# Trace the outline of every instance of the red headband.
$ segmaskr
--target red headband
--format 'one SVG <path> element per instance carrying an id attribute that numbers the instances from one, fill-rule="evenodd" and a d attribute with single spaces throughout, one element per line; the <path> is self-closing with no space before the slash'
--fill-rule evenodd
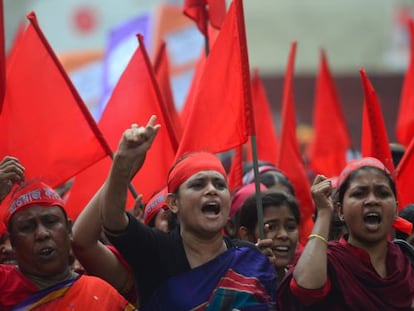
<path id="1" fill-rule="evenodd" d="M 352 172 L 362 167 L 374 167 L 379 169 L 383 171 L 388 174 L 390 174 L 390 173 L 383 163 L 379 160 L 375 158 L 371 157 L 363 157 L 365 158 L 355 159 L 349 162 L 348 163 L 342 171 L 338 178 L 337 183 L 337 187 L 340 187 L 342 185 Z"/>
<path id="2" fill-rule="evenodd" d="M 168 194 L 167 187 L 166 187 L 154 195 L 149 201 L 146 205 L 144 211 L 144 223 L 148 225 L 152 218 L 156 216 L 158 212 L 162 209 L 167 209 L 166 199 Z"/>
<path id="3" fill-rule="evenodd" d="M 250 184 L 245 185 L 236 191 L 232 197 L 231 204 L 230 213 L 229 215 L 231 219 L 241 207 L 246 200 L 246 199 L 252 195 L 257 192 L 256 191 L 255 185 L 254 183 L 250 183 Z M 262 192 L 267 190 L 266 186 L 260 183 L 260 191 Z"/>
<path id="4" fill-rule="evenodd" d="M 168 192 L 172 193 L 176 191 L 182 183 L 184 183 L 188 178 L 197 173 L 201 171 L 206 171 L 211 170 L 216 171 L 223 175 L 225 179 L 227 175 L 223 166 L 220 160 L 217 156 L 212 153 L 206 152 L 195 152 L 189 154 L 184 158 L 175 163 L 168 176 Z"/>
<path id="5" fill-rule="evenodd" d="M 8 215 L 6 215 L 6 221 L 7 225 L 13 215 L 35 205 L 46 207 L 59 206 L 64 209 L 64 201 L 55 190 L 46 184 L 42 182 L 34 182 L 26 184 L 20 188 L 17 188 L 15 192 L 12 195 L 8 207 Z"/>

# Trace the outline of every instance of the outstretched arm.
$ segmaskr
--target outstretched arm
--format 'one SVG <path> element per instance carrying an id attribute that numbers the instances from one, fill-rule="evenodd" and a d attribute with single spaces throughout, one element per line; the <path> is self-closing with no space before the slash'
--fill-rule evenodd
<path id="1" fill-rule="evenodd" d="M 0 201 L 1 203 L 10 191 L 14 183 L 20 182 L 24 180 L 24 167 L 22 166 L 17 158 L 9 156 L 5 156 L 0 163 Z"/>
<path id="2" fill-rule="evenodd" d="M 73 239 L 72 244 L 73 250 L 77 258 L 88 274 L 97 276 L 103 279 L 109 283 L 122 294 L 124 295 L 129 291 L 133 284 L 133 278 L 127 269 L 118 259 L 115 254 L 102 243 L 98 240 L 101 234 L 100 203 L 100 192 L 99 190 L 82 211 L 76 220 L 73 227 Z"/>
<path id="3" fill-rule="evenodd" d="M 331 197 L 332 188 L 330 180 L 323 176 L 317 175 L 311 188 L 312 195 L 318 211 L 317 217 L 311 234 L 294 270 L 293 275 L 297 284 L 301 287 L 309 289 L 317 289 L 323 287 L 327 280 L 327 244 L 329 232 L 329 228 L 333 211 L 333 205 Z"/>
<path id="4" fill-rule="evenodd" d="M 155 125 L 156 117 L 152 116 L 145 127 L 139 127 L 135 124 L 125 131 L 121 139 L 113 160 L 112 166 L 108 177 L 101 191 L 102 198 L 101 203 L 101 211 L 102 223 L 105 229 L 112 232 L 121 232 L 128 226 L 128 218 L 125 212 L 126 199 L 128 187 L 131 177 L 142 165 L 145 159 L 146 153 L 150 147 L 161 125 Z"/>

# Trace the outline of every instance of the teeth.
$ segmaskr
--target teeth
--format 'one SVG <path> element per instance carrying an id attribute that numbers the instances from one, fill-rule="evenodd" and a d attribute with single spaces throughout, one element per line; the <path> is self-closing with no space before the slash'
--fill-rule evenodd
<path id="1" fill-rule="evenodd" d="M 285 246 L 278 246 L 274 248 L 275 250 L 280 251 L 288 251 L 289 249 L 289 247 Z"/>
<path id="2" fill-rule="evenodd" d="M 53 250 L 50 248 L 46 248 L 39 251 L 41 252 L 38 252 L 42 255 L 45 255 L 50 254 Z"/>

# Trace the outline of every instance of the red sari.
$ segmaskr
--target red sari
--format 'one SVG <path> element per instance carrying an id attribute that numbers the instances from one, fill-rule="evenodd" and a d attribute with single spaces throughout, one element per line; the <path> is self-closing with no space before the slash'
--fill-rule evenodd
<path id="1" fill-rule="evenodd" d="M 372 266 L 369 255 L 363 250 L 350 245 L 343 238 L 338 242 L 330 242 L 328 248 L 328 283 L 330 288 L 325 287 L 319 290 L 312 290 L 300 289 L 292 277 L 293 268 L 281 284 L 278 296 L 281 310 L 411 310 L 411 304 L 414 298 L 414 271 L 408 257 L 403 253 L 399 247 L 391 242 L 388 242 L 388 250 L 386 262 L 388 275 L 384 278 L 380 277 Z"/>
<path id="2" fill-rule="evenodd" d="M 62 310 L 134 310 L 134 307 L 127 302 L 114 288 L 104 281 L 96 277 L 83 275 L 74 279 L 62 282 L 48 288 L 42 290 L 38 290 L 35 285 L 26 278 L 16 267 L 0 265 L 0 310 L 35 310 L 39 311 Z"/>

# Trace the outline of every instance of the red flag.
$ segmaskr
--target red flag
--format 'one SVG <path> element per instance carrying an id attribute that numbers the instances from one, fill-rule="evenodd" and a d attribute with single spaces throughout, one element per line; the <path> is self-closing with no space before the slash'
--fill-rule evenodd
<path id="1" fill-rule="evenodd" d="M 164 104 L 165 114 L 167 116 L 171 119 L 169 123 L 174 127 L 169 131 L 169 134 L 173 135 L 170 140 L 174 142 L 175 150 L 178 146 L 178 143 L 181 137 L 182 133 L 182 127 L 181 120 L 176 110 L 170 83 L 169 64 L 168 56 L 165 42 L 163 41 L 157 53 L 154 64 L 154 70 L 156 77 L 163 99 L 162 104 Z"/>
<path id="2" fill-rule="evenodd" d="M 378 159 L 383 162 L 390 172 L 394 172 L 394 167 L 387 134 L 381 109 L 377 96 L 373 87 L 366 74 L 365 70 L 362 68 L 360 71 L 364 93 L 363 123 L 362 127 L 361 150 L 364 157 L 370 156 Z"/>
<path id="3" fill-rule="evenodd" d="M 320 66 L 316 83 L 313 123 L 315 134 L 314 138 L 308 148 L 308 155 L 312 169 L 319 174 L 325 175 L 329 177 L 338 176 L 346 164 L 346 153 L 350 146 L 350 139 L 349 135 L 341 108 L 339 100 L 329 68 L 326 56 L 325 51 L 321 50 Z"/>
<path id="4" fill-rule="evenodd" d="M 243 151 L 243 145 L 242 145 L 235 147 L 235 150 L 232 161 L 230 169 L 228 176 L 229 180 L 229 188 L 231 192 L 240 187 L 243 185 L 242 179 L 243 177 L 243 167 L 242 163 L 243 163 L 242 159 Z"/>
<path id="5" fill-rule="evenodd" d="M 398 207 L 400 211 L 409 204 L 414 203 L 414 179 L 412 175 L 414 171 L 414 139 L 412 139 L 411 142 L 405 152 L 395 171 L 396 187 L 398 191 Z"/>
<path id="6" fill-rule="evenodd" d="M 25 174 L 27 179 L 34 177 L 42 177 L 53 187 L 57 186 L 104 157 L 110 150 L 103 140 L 93 119 L 52 50 L 39 27 L 35 16 L 32 12 L 28 17 L 31 23 L 16 43 L 17 45 L 9 59 L 7 71 L 7 86 L 2 114 L 0 116 L 0 158 L 9 155 L 17 157 L 26 168 Z"/>
<path id="7" fill-rule="evenodd" d="M 174 159 L 175 152 L 168 130 L 172 126 L 165 123 L 170 119 L 165 119 L 161 106 L 162 98 L 141 36 L 139 36 L 139 47 L 135 52 L 117 84 L 106 107 L 99 123 L 101 129 L 112 149 L 115 150 L 122 134 L 131 124 L 145 125 L 152 114 L 157 115 L 157 122 L 161 127 L 148 153 L 144 164 L 132 182 L 138 193 L 143 194 L 143 201 L 146 202 L 154 192 L 160 189 L 165 185 L 168 171 Z M 81 176 L 77 176 L 68 203 L 71 209 L 78 208 L 76 216 L 103 183 L 109 170 L 110 162 L 106 166 L 100 162 L 100 169 L 93 168 L 95 175 L 85 173 Z M 83 195 L 77 195 L 75 186 L 82 191 Z"/>
<path id="8" fill-rule="evenodd" d="M 1 114 L 6 88 L 6 63 L 5 42 L 4 21 L 4 17 L 3 0 L 0 0 L 0 112 Z"/>
<path id="9" fill-rule="evenodd" d="M 407 147 L 410 142 L 414 136 L 414 88 L 413 90 L 414 82 L 414 20 L 410 19 L 408 27 L 409 28 L 410 44 L 410 53 L 408 65 L 403 84 L 400 101 L 400 105 L 398 115 L 396 127 L 396 135 L 399 142 Z"/>
<path id="10" fill-rule="evenodd" d="M 201 77 L 203 73 L 206 60 L 205 52 L 202 52 L 199 59 L 196 64 L 192 80 L 182 109 L 180 113 L 180 117 L 183 128 L 185 127 L 189 118 L 190 112 L 192 111 L 195 98 L 195 95 L 197 92 Z"/>
<path id="11" fill-rule="evenodd" d="M 293 85 L 294 64 L 297 44 L 295 41 L 291 46 L 284 83 L 282 110 L 282 122 L 279 154 L 277 166 L 285 173 L 294 186 L 297 199 L 298 199 L 301 213 L 301 219 L 299 231 L 301 244 L 305 246 L 308 237 L 312 230 L 313 226 L 313 222 L 312 218 L 314 211 L 313 203 L 310 191 L 310 184 L 307 177 L 303 161 L 299 149 L 296 134 L 296 122 L 294 102 Z"/>
<path id="12" fill-rule="evenodd" d="M 276 129 L 273 122 L 271 109 L 267 99 L 265 89 L 256 69 L 253 76 L 252 85 L 252 98 L 254 113 L 256 136 L 256 142 L 258 157 L 259 160 L 267 161 L 276 165 L 278 153 L 278 139 L 276 133 Z M 251 141 L 246 144 L 247 150 L 247 159 L 252 161 Z"/>
<path id="13" fill-rule="evenodd" d="M 211 25 L 219 30 L 225 18 L 226 12 L 226 7 L 225 0 L 184 0 L 184 8 L 183 13 L 195 22 L 200 32 L 206 36 L 208 35 L 208 21 L 210 20 Z"/>
<path id="14" fill-rule="evenodd" d="M 205 64 L 194 99 L 194 103 L 184 130 L 177 155 L 177 157 L 188 151 L 201 150 L 208 150 L 212 152 L 220 152 L 228 150 L 246 142 L 248 136 L 253 130 L 253 118 L 251 104 L 250 76 L 242 4 L 241 0 L 234 0 L 231 5 L 228 14 L 218 37 Z"/>

